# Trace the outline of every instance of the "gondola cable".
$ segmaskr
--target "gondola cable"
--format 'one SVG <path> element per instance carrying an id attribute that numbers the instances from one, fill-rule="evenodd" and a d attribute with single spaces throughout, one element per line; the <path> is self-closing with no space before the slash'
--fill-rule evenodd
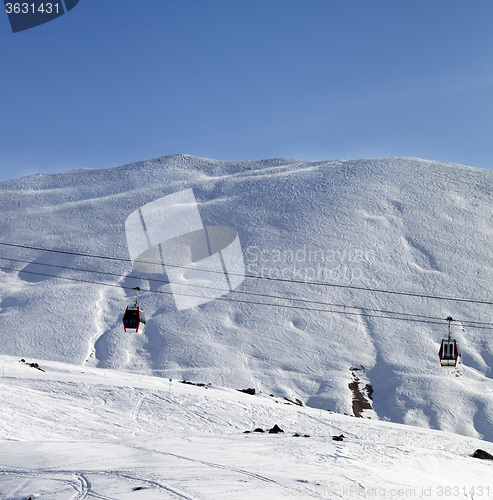
<path id="1" fill-rule="evenodd" d="M 415 314 L 376 309 L 358 306 L 350 306 L 346 304 L 339 304 L 317 301 L 306 299 L 279 296 L 239 290 L 233 290 L 229 293 L 233 293 L 263 297 L 271 299 L 283 300 L 328 306 L 352 309 L 356 309 L 386 314 L 396 314 L 404 316 L 434 320 L 443 321 L 443 318 Z M 126 276 L 116 273 L 105 272 L 58 265 L 45 263 L 37 263 L 34 265 L 39 265 L 80 272 L 112 276 L 121 278 L 142 279 L 158 283 L 167 284 L 172 284 L 167 280 L 161 280 L 154 278 L 150 278 L 130 275 Z M 186 283 L 180 283 L 180 285 L 198 288 L 205 288 L 213 290 L 219 290 L 218 288 L 202 285 L 197 285 Z M 493 324 L 486 322 L 471 321 L 463 320 L 468 326 L 473 324 L 482 325 L 493 326 Z M 31 261 L 2 257 L 0 257 L 1 260 L 6 260 L 30 264 Z M 17 272 L 30 272 L 28 271 L 20 270 Z M 46 275 L 55 278 L 58 276 Z"/>
<path id="2" fill-rule="evenodd" d="M 244 278 L 257 279 L 282 282 L 339 288 L 365 291 L 415 297 L 459 302 L 493 305 L 493 301 L 488 301 L 473 299 L 468 299 L 457 297 L 437 296 L 381 289 L 338 284 L 314 281 L 299 280 L 244 274 L 228 273 L 235 276 L 240 276 Z M 11 243 L 0 242 L 0 245 L 22 248 L 33 250 L 58 253 L 72 255 L 82 257 L 94 258 L 131 263 L 130 259 L 81 253 L 68 251 L 51 249 Z M 212 273 L 223 274 L 222 271 L 207 270 L 195 268 L 194 271 L 202 271 Z M 187 266 L 174 265 L 166 263 L 166 266 L 177 268 L 188 269 Z M 156 265 L 156 262 L 149 262 L 143 261 L 139 263 Z"/>
<path id="3" fill-rule="evenodd" d="M 445 320 L 441 320 L 437 321 L 430 317 L 430 320 L 422 319 L 395 317 L 385 316 L 361 313 L 355 313 L 331 310 L 311 308 L 291 305 L 246 301 L 223 297 L 217 297 L 216 300 L 255 305 L 271 306 L 276 307 L 293 309 L 329 313 L 340 314 L 350 316 L 370 317 L 375 318 L 416 322 L 430 324 L 438 324 L 443 325 Z M 121 285 L 98 282 L 76 278 L 49 275 L 44 273 L 40 273 L 31 271 L 20 271 L 15 269 L 0 267 L 0 270 L 4 270 L 16 272 L 22 272 L 32 274 L 73 281 L 124 289 L 134 290 L 134 287 L 128 287 Z M 493 324 L 481 326 L 479 325 L 469 325 L 467 321 L 463 321 L 464 325 L 472 328 L 493 330 Z M 146 290 L 150 293 L 157 293 L 169 295 L 173 295 L 175 293 L 159 290 Z M 180 295 L 193 297 L 197 297 L 192 294 L 185 294 L 181 293 Z M 390 314 L 400 315 L 401 313 L 393 312 Z"/>

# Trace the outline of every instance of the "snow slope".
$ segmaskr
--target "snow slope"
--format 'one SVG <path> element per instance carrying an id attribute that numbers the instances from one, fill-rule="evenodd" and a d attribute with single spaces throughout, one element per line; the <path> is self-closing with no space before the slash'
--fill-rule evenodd
<path id="1" fill-rule="evenodd" d="M 120 322 L 125 306 L 133 301 L 133 293 L 121 286 L 168 291 L 170 285 L 132 278 L 130 263 L 35 251 L 27 248 L 0 246 L 0 256 L 25 262 L 3 260 L 0 273 L 1 353 L 19 358 L 60 361 L 90 369 L 116 370 L 205 383 L 227 388 L 252 388 L 334 411 L 353 415 L 353 393 L 348 385 L 356 381 L 363 394 L 368 383 L 373 388 L 373 411 L 365 410 L 363 416 L 493 440 L 493 330 L 465 327 L 467 321 L 490 322 L 491 305 L 386 294 L 361 290 L 246 278 L 236 291 L 227 296 L 240 302 L 215 300 L 191 310 L 177 311 L 171 294 L 141 293 L 141 302 L 149 319 L 144 337 L 125 335 Z M 0 184 L 1 242 L 128 258 L 124 223 L 129 214 L 148 202 L 192 187 L 204 225 L 234 227 L 239 233 L 247 274 L 470 299 L 489 302 L 493 267 L 492 204 L 493 172 L 456 165 L 405 158 L 317 162 L 278 159 L 261 161 L 227 162 L 177 155 L 106 170 L 76 170 L 54 175 L 31 176 Z M 379 318 L 372 309 L 460 320 L 452 326 L 463 351 L 463 374 L 458 378 L 438 367 L 438 346 L 447 329 L 445 322 L 423 323 Z M 31 274 L 19 270 L 108 283 L 109 287 Z M 40 264 L 115 273 L 107 276 Z M 237 293 L 246 292 L 288 298 L 278 299 Z M 344 305 L 325 308 L 321 303 Z"/>
<path id="2" fill-rule="evenodd" d="M 16 358 L 2 355 L 0 361 L 3 371 L 0 380 L 0 499 L 5 500 L 38 499 L 61 500 L 104 499 L 108 500 L 213 499 L 350 498 L 493 498 L 492 463 L 471 457 L 477 448 L 493 451 L 491 443 L 450 433 L 367 419 L 360 419 L 296 405 L 264 394 L 248 395 L 231 389 L 190 386 L 160 378 L 39 360 L 39 370 Z M 285 432 L 276 434 L 249 432 L 257 428 L 270 429 L 276 424 Z M 342 436 L 341 442 L 331 437 Z"/>

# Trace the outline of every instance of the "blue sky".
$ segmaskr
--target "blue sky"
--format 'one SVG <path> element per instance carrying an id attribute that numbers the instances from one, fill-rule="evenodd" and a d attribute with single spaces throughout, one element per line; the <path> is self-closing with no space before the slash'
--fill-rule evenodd
<path id="1" fill-rule="evenodd" d="M 82 0 L 71 12 L 51 22 L 28 31 L 12 34 L 6 13 L 0 12 L 0 181 L 36 173 L 53 173 L 75 168 L 105 168 L 176 153 L 231 160 L 285 157 L 313 160 L 405 156 L 458 163 L 481 168 L 493 168 L 493 4 L 492 0 L 203 0 Z"/>

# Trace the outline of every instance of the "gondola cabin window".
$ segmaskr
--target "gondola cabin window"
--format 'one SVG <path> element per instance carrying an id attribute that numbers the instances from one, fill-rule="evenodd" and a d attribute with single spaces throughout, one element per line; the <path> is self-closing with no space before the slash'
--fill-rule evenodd
<path id="1" fill-rule="evenodd" d="M 139 323 L 139 314 L 137 310 L 133 310 L 128 312 L 126 322 L 126 327 L 129 328 L 137 328 Z"/>

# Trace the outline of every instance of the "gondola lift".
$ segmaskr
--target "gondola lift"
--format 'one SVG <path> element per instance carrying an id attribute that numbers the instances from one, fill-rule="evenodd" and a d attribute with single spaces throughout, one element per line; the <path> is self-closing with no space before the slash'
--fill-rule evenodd
<path id="1" fill-rule="evenodd" d="M 136 290 L 137 294 L 136 300 L 133 306 L 127 306 L 123 318 L 124 331 L 128 333 L 139 334 L 143 334 L 145 328 L 146 322 L 145 317 L 144 310 L 138 306 L 138 293 L 140 290 L 139 286 L 133 289 Z"/>
<path id="2" fill-rule="evenodd" d="M 457 368 L 460 362 L 461 355 L 458 344 L 456 340 L 452 338 L 451 331 L 451 322 L 454 320 L 450 316 L 447 318 L 448 324 L 448 338 L 442 340 L 439 352 L 439 357 L 442 368 L 443 367 L 451 369 Z"/>

